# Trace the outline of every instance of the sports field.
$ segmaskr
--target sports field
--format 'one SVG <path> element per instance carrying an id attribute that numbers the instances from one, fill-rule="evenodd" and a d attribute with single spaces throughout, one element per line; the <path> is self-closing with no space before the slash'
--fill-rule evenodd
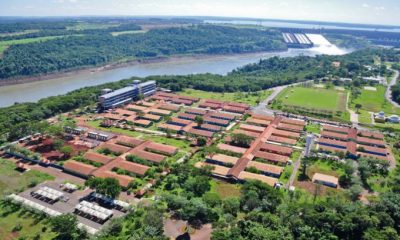
<path id="1" fill-rule="evenodd" d="M 312 88 L 298 87 L 291 87 L 286 89 L 278 96 L 277 100 L 283 104 L 281 105 L 292 106 L 297 106 L 305 108 L 312 109 L 334 111 L 345 111 L 347 99 L 346 92 L 344 91 L 339 91 L 331 89 Z"/>

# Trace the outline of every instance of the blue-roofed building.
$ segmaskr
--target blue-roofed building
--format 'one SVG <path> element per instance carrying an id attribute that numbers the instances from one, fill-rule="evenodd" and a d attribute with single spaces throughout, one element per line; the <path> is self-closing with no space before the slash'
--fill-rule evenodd
<path id="1" fill-rule="evenodd" d="M 136 98 L 138 98 L 140 94 L 144 95 L 146 97 L 152 95 L 156 92 L 156 81 L 148 81 L 141 83 L 136 79 L 133 84 L 129 86 L 104 94 L 99 97 L 99 101 L 102 108 L 105 109 L 113 108 L 118 106 L 129 102 Z"/>

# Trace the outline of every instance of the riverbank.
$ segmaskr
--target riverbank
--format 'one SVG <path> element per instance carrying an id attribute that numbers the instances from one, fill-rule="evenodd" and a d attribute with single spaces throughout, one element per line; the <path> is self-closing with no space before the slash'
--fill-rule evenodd
<path id="1" fill-rule="evenodd" d="M 77 89 L 130 78 L 135 77 L 145 78 L 150 76 L 159 75 L 184 75 L 210 73 L 213 74 L 225 75 L 235 69 L 248 64 L 256 63 L 261 59 L 265 59 L 276 56 L 281 57 L 293 57 L 301 55 L 308 56 L 313 56 L 326 53 L 317 48 L 309 49 L 292 49 L 282 52 L 266 52 L 241 54 L 219 55 L 176 56 L 168 58 L 151 59 L 144 61 L 139 61 L 115 65 L 109 65 L 72 71 L 65 73 L 49 74 L 38 79 L 32 78 L 19 81 L 19 84 L 8 84 L 0 87 L 0 107 L 5 107 L 13 105 L 14 103 L 31 102 L 35 102 L 43 98 L 64 94 Z"/>
<path id="2" fill-rule="evenodd" d="M 275 54 L 288 52 L 289 50 L 283 51 L 254 52 L 231 54 L 204 54 L 178 55 L 157 57 L 145 59 L 130 60 L 122 62 L 116 62 L 98 66 L 88 66 L 79 68 L 71 69 L 65 71 L 52 73 L 44 74 L 37 76 L 22 77 L 7 79 L 0 79 L 0 87 L 12 85 L 22 84 L 40 81 L 62 78 L 69 77 L 77 74 L 88 73 L 100 72 L 143 64 L 166 63 L 186 61 L 202 60 L 222 58 L 231 57 L 244 56 L 250 56 L 256 54 Z"/>

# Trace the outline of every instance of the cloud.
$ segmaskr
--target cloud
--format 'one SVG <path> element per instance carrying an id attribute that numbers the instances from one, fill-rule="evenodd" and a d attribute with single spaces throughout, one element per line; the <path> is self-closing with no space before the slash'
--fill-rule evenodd
<path id="1" fill-rule="evenodd" d="M 369 8 L 370 7 L 367 3 L 363 3 L 362 6 L 364 8 Z"/>

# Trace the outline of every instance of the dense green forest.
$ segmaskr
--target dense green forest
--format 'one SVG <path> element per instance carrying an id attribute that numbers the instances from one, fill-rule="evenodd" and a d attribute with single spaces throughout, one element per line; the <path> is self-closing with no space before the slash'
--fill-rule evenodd
<path id="1" fill-rule="evenodd" d="M 260 61 L 259 63 L 247 65 L 232 72 L 225 76 L 210 74 L 201 74 L 182 76 L 151 76 L 146 79 L 154 79 L 158 81 L 158 85 L 162 87 L 167 87 L 175 91 L 179 91 L 185 88 L 190 88 L 218 92 L 255 91 L 272 87 L 326 76 L 329 70 L 331 76 L 335 75 L 343 77 L 352 77 L 357 81 L 360 75 L 373 75 L 385 73 L 386 67 L 374 70 L 367 70 L 362 64 L 372 64 L 375 58 L 378 56 L 386 60 L 393 60 L 399 58 L 400 52 L 393 50 L 370 49 L 368 50 L 362 50 L 343 56 L 323 56 L 311 57 L 301 56 L 290 58 L 272 58 Z M 37 103 L 24 103 L 5 108 L 0 109 L 0 139 L 11 141 L 40 130 L 46 130 L 47 124 L 40 121 L 58 114 L 97 103 L 97 97 L 102 88 L 111 88 L 115 89 L 127 85 L 132 80 L 123 80 L 119 82 L 109 83 L 94 87 L 89 87 L 73 91 L 65 95 L 46 98 L 41 100 Z M 333 68 L 331 62 L 339 60 L 343 64 L 338 68 Z"/>
<path id="2" fill-rule="evenodd" d="M 136 25 L 123 25 L 100 31 L 96 30 L 85 30 L 89 31 L 96 31 L 97 34 L 78 36 L 70 36 L 42 42 L 38 42 L 20 45 L 12 45 L 5 51 L 0 61 L 0 78 L 7 78 L 19 76 L 29 76 L 61 71 L 88 66 L 93 66 L 123 60 L 130 60 L 184 54 L 218 54 L 281 50 L 285 50 L 286 46 L 283 42 L 280 32 L 273 30 L 260 30 L 204 25 L 181 28 L 154 29 L 145 33 L 127 34 L 116 36 L 109 35 L 110 31 L 119 31 L 127 29 L 137 29 Z"/>

